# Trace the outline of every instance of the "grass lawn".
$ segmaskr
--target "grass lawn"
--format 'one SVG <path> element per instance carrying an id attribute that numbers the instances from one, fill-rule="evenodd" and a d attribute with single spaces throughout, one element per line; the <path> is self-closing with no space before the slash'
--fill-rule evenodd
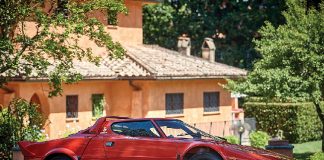
<path id="1" fill-rule="evenodd" d="M 293 144 L 294 146 L 294 158 L 298 159 L 299 160 L 304 160 L 306 159 L 313 154 L 321 151 L 321 141 L 312 141 L 314 142 L 309 142 L 298 144 Z"/>

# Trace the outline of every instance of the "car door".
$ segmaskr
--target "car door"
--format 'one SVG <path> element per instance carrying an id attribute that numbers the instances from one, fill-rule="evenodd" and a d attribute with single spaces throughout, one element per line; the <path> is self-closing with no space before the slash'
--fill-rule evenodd
<path id="1" fill-rule="evenodd" d="M 177 155 L 176 144 L 168 139 L 162 137 L 149 119 L 144 121 L 137 121 L 117 122 L 112 124 L 111 127 L 113 134 L 106 134 L 104 137 L 105 148 L 106 156 L 108 160 L 154 160 L 160 159 L 167 160 L 177 160 Z"/>
<path id="2" fill-rule="evenodd" d="M 89 135 L 84 137 L 90 140 L 87 145 L 87 146 L 82 155 L 81 159 L 92 160 L 104 160 L 106 159 L 105 148 L 103 142 L 103 135 Z"/>

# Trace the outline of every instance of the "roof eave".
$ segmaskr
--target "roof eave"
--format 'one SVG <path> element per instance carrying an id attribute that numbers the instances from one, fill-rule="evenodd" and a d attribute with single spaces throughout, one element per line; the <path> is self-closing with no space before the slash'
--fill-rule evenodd
<path id="1" fill-rule="evenodd" d="M 244 74 L 240 74 L 238 75 L 182 75 L 176 76 L 172 75 L 152 76 L 84 76 L 82 80 L 181 80 L 200 79 L 232 79 L 243 78 L 247 76 Z M 27 78 L 19 77 L 18 77 L 11 78 L 11 82 L 12 81 L 32 82 L 41 82 L 48 81 L 48 78 L 44 77 L 31 77 Z"/>
<path id="2" fill-rule="evenodd" d="M 232 79 L 243 78 L 247 76 L 245 75 L 215 75 L 201 76 L 197 76 L 191 75 L 193 76 L 157 76 L 156 79 L 159 80 L 182 80 L 199 79 Z"/>

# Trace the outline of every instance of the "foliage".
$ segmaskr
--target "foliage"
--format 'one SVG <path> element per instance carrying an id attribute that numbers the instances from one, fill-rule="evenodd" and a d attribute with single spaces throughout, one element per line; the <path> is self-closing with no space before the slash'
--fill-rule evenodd
<path id="1" fill-rule="evenodd" d="M 36 141 L 42 138 L 41 129 L 43 125 L 44 120 L 41 114 L 38 110 L 38 106 L 34 104 L 30 104 L 30 103 L 22 99 L 14 99 L 7 108 L 3 109 L 0 114 L 0 159 L 9 159 L 11 155 L 11 150 L 15 144 L 16 145 L 18 141 L 27 140 L 32 141 Z"/>
<path id="2" fill-rule="evenodd" d="M 236 92 L 244 93 L 250 96 L 256 96 L 263 97 L 267 102 L 271 102 L 274 98 L 283 102 L 296 101 L 309 101 L 313 103 L 321 123 L 324 124 L 324 116 L 322 108 L 320 106 L 320 101 L 323 100 L 324 88 L 324 31 L 324 17 L 319 15 L 324 15 L 323 2 L 320 9 L 316 10 L 311 8 L 305 11 L 306 2 L 302 1 L 287 0 L 288 10 L 283 13 L 286 23 L 276 28 L 272 23 L 268 22 L 259 30 L 263 38 L 254 41 L 256 45 L 256 49 L 260 52 L 262 59 L 255 63 L 253 71 L 248 76 L 246 80 L 235 82 L 229 80 L 228 88 Z M 324 144 L 322 148 L 324 151 Z M 321 138 L 324 140 L 324 136 Z"/>
<path id="3" fill-rule="evenodd" d="M 214 39 L 217 49 L 217 61 L 224 62 L 231 65 L 246 68 L 251 68 L 253 61 L 259 57 L 251 40 L 260 36 L 257 30 L 263 25 L 265 20 L 267 20 L 277 25 L 282 24 L 284 20 L 280 12 L 286 8 L 284 1 L 271 0 L 261 1 L 249 1 L 241 0 L 217 1 L 213 0 L 209 1 L 197 0 L 176 0 L 174 1 L 165 1 L 163 4 L 149 5 L 144 6 L 143 13 L 143 21 L 144 43 L 151 44 L 155 44 L 172 49 L 176 49 L 177 41 L 177 37 L 183 34 L 187 34 L 191 38 L 193 54 L 197 56 L 201 54 L 201 46 L 204 38 L 209 37 Z"/>
<path id="4" fill-rule="evenodd" d="M 323 160 L 324 158 L 324 153 L 322 152 L 318 152 L 316 153 L 310 157 L 310 160 Z"/>
<path id="5" fill-rule="evenodd" d="M 276 136 L 280 130 L 283 132 L 283 136 L 292 143 L 296 143 L 305 142 L 313 140 L 317 140 L 321 139 L 321 128 L 322 126 L 318 117 L 313 103 L 270 103 L 250 102 L 244 103 L 245 117 L 256 117 L 256 125 L 258 130 L 264 131 L 268 133 L 272 136 Z M 322 107 L 324 110 L 324 105 L 322 102 Z"/>
<path id="6" fill-rule="evenodd" d="M 65 128 L 67 129 L 63 132 L 59 134 L 60 139 L 61 138 L 65 138 L 69 136 L 78 132 L 75 128 Z"/>
<path id="7" fill-rule="evenodd" d="M 87 14 L 95 10 L 108 10 L 115 13 L 126 12 L 126 9 L 122 0 L 105 0 L 83 1 L 81 2 L 69 1 L 57 6 L 56 1 L 30 0 L 7 0 L 1 1 L 0 12 L 0 88 L 12 77 L 18 77 L 26 79 L 33 77 L 45 77 L 49 79 L 49 85 L 51 89 L 50 96 L 59 95 L 62 91 L 62 83 L 71 83 L 81 79 L 81 75 L 73 70 L 73 60 L 83 61 L 84 60 L 99 64 L 100 58 L 92 54 L 91 48 L 86 48 L 78 44 L 79 39 L 83 36 L 87 36 L 90 40 L 94 41 L 98 46 L 106 48 L 107 52 L 115 56 L 120 56 L 125 52 L 119 43 L 113 42 L 111 36 L 106 32 L 105 28 L 101 22 L 94 18 L 88 17 Z M 33 29 L 35 33 L 31 32 Z"/>
<path id="8" fill-rule="evenodd" d="M 103 116 L 104 106 L 105 108 L 105 102 L 104 95 L 102 94 L 94 94 L 96 95 L 92 95 L 92 117 L 99 118 Z"/>
<path id="9" fill-rule="evenodd" d="M 231 135 L 232 136 L 228 136 L 224 137 L 227 141 L 228 142 L 234 144 L 239 144 L 239 138 L 235 136 Z"/>
<path id="10" fill-rule="evenodd" d="M 266 132 L 260 131 L 252 131 L 254 132 L 250 133 L 249 138 L 250 138 L 251 146 L 259 148 L 264 148 L 268 143 L 268 139 L 269 141 L 270 137 Z"/>
<path id="11" fill-rule="evenodd" d="M 69 124 L 66 125 L 66 129 L 63 131 L 59 131 L 59 137 L 61 138 L 65 138 L 80 131 L 81 129 L 81 127 L 77 124 L 78 123 L 74 120 L 72 124 L 71 125 Z"/>

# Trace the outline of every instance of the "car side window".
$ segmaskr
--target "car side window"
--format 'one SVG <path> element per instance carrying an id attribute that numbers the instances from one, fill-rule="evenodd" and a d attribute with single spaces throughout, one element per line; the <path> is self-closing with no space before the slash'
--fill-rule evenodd
<path id="1" fill-rule="evenodd" d="M 159 133 L 158 132 L 154 126 L 151 121 L 130 121 L 128 122 L 117 122 L 112 124 L 111 127 L 112 131 L 118 134 L 127 136 L 136 137 L 160 137 Z"/>

